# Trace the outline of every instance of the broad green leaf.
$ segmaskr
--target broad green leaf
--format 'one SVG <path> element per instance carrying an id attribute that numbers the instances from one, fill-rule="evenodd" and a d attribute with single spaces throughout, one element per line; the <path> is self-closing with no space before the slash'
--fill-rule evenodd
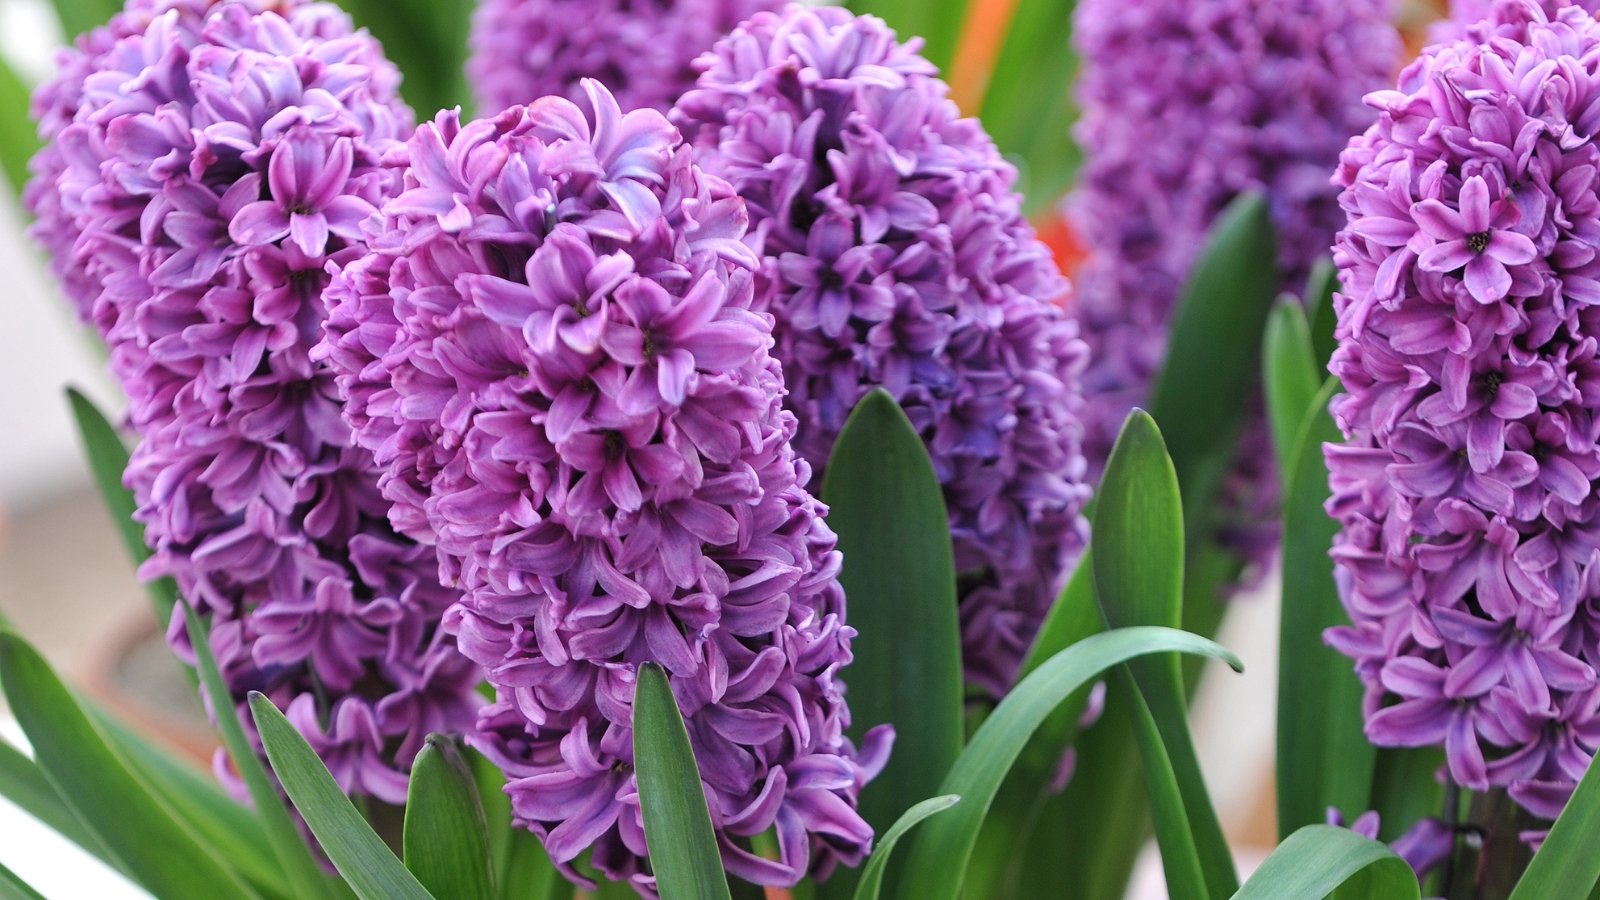
<path id="1" fill-rule="evenodd" d="M 1277 802 L 1280 837 L 1285 838 L 1304 826 L 1324 822 L 1328 807 L 1337 807 L 1350 822 L 1369 807 L 1376 752 L 1363 732 L 1362 687 L 1349 661 L 1323 643 L 1325 630 L 1348 622 L 1335 583 L 1329 553 L 1338 525 L 1322 508 L 1330 493 L 1322 449 L 1324 442 L 1338 441 L 1341 435 L 1327 412 L 1327 403 L 1339 385 L 1331 378 L 1310 404 L 1299 429 L 1293 463 L 1286 468 L 1277 734 Z"/>
<path id="2" fill-rule="evenodd" d="M 849 685 L 853 724 L 849 734 L 859 742 L 869 728 L 893 722 L 898 748 L 883 773 L 863 790 L 860 807 L 865 819 L 879 832 L 889 827 L 916 800 L 933 795 L 961 750 L 964 731 L 959 630 L 952 545 L 942 490 L 925 448 L 910 421 L 886 392 L 876 389 L 862 400 L 847 421 L 828 464 L 822 494 L 844 560 L 840 580 L 850 601 L 850 624 L 856 631 Z M 824 896 L 846 897 L 853 878 L 843 872 L 823 886 Z"/>
<path id="3" fill-rule="evenodd" d="M 283 787 L 333 865 L 362 900 L 429 900 L 432 896 L 400 862 L 342 792 L 320 759 L 288 720 L 263 694 L 250 692 L 249 705 L 271 765 Z"/>
<path id="4" fill-rule="evenodd" d="M 255 893 L 210 853 L 134 775 L 110 747 L 67 688 L 33 648 L 13 633 L 0 632 L 0 681 L 14 713 L 35 751 L 37 764 L 63 801 L 97 836 L 121 869 L 155 896 L 175 900 L 186 898 L 256 897 Z"/>
<path id="5" fill-rule="evenodd" d="M 118 865 L 99 838 L 91 832 L 61 798 L 47 778 L 32 760 L 4 740 L 0 740 L 0 795 L 48 827 L 114 867 Z"/>
<path id="6" fill-rule="evenodd" d="M 1096 501 L 1093 567 L 1096 595 L 1108 627 L 1141 626 L 1179 627 L 1182 617 L 1184 574 L 1184 519 L 1176 472 L 1154 419 L 1137 409 L 1127 419 L 1109 458 Z M 1226 897 L 1239 886 L 1231 856 L 1207 792 L 1187 724 L 1187 697 L 1177 656 L 1135 660 L 1127 666 L 1138 686 L 1127 693 L 1135 709 L 1135 735 L 1145 767 L 1163 859 L 1170 859 L 1169 877 L 1187 870 L 1179 854 L 1195 854 L 1194 866 L 1205 882 L 1177 892 L 1179 896 Z M 1170 775 L 1177 796 L 1169 796 L 1164 779 Z"/>
<path id="7" fill-rule="evenodd" d="M 211 700 L 218 734 L 248 792 L 263 833 L 262 849 L 268 850 L 296 895 L 305 898 L 336 896 L 342 893 L 323 875 L 320 865 L 310 852 L 241 724 L 238 711 L 217 664 L 210 642 L 210 623 L 185 603 L 182 608 L 188 637 L 197 661 L 197 668 L 205 693 Z"/>
<path id="8" fill-rule="evenodd" d="M 419 120 L 431 120 L 438 110 L 469 105 L 470 99 L 463 71 L 473 0 L 338 0 L 359 26 L 367 28 L 382 44 L 386 54 L 399 68 L 403 76 L 400 92 L 416 112 Z"/>
<path id="9" fill-rule="evenodd" d="M 1312 825 L 1300 829 L 1283 842 L 1234 896 L 1234 900 L 1320 900 L 1344 889 L 1353 897 L 1387 900 L 1415 900 L 1421 895 L 1417 879 L 1407 863 L 1382 844 L 1362 837 L 1348 830 L 1324 825 Z M 1542 895 L 1538 897 L 1554 900 L 1559 894 Z"/>
<path id="10" fill-rule="evenodd" d="M 861 879 L 854 895 L 855 900 L 878 900 L 882 885 L 886 863 L 901 838 L 915 826 L 931 816 L 949 809 L 959 802 L 959 795 L 945 795 L 928 799 L 914 805 L 884 834 L 879 838 L 871 856 L 862 871 Z"/>
<path id="11" fill-rule="evenodd" d="M 1019 0 L 995 63 L 979 116 L 1000 150 L 1017 163 L 1021 178 L 1018 187 L 1029 215 L 1048 215 L 1065 193 L 1083 157 L 1070 132 L 1078 110 L 1072 94 L 1079 62 L 1070 37 L 1075 0 Z"/>
<path id="12" fill-rule="evenodd" d="M 1331 259 L 1324 258 L 1314 266 L 1307 285 L 1305 299 L 1310 332 L 1319 378 L 1325 374 L 1336 345 L 1337 314 L 1334 307 L 1333 296 L 1339 289 L 1338 272 Z"/>
<path id="13" fill-rule="evenodd" d="M 52 4 L 57 14 L 64 35 L 71 40 L 95 28 L 106 25 L 114 15 L 122 11 L 123 5 L 119 0 L 52 0 Z"/>
<path id="14" fill-rule="evenodd" d="M 939 793 L 960 795 L 963 801 L 949 812 L 928 821 L 914 839 L 910 861 L 905 868 L 898 896 L 904 900 L 952 900 L 960 895 L 966 869 L 982 822 L 1007 772 L 1036 730 L 1063 701 L 1099 677 L 1106 669 L 1140 656 L 1169 652 L 1196 654 L 1224 660 L 1237 669 L 1240 663 L 1224 649 L 1207 640 L 1171 629 L 1139 627 L 1096 634 L 1061 652 L 1012 689 L 980 727 L 947 776 Z"/>
<path id="15" fill-rule="evenodd" d="M 1263 376 L 1269 423 L 1278 464 L 1286 484 L 1291 463 L 1295 457 L 1299 430 L 1323 379 L 1318 374 L 1308 323 L 1298 301 L 1286 294 L 1274 309 L 1269 319 L 1264 343 Z"/>
<path id="16" fill-rule="evenodd" d="M 0 55 L 0 167 L 13 190 L 19 196 L 29 178 L 28 163 L 40 147 L 36 129 L 30 113 L 30 90 L 12 64 Z"/>
<path id="17" fill-rule="evenodd" d="M 971 0 L 848 0 L 841 4 L 858 14 L 869 14 L 879 16 L 895 29 L 900 40 L 905 41 L 917 36 L 924 40 L 923 55 L 942 70 L 948 70 L 959 42 L 963 25 Z"/>
<path id="18" fill-rule="evenodd" d="M 126 550 L 136 565 L 144 562 L 152 554 L 145 543 L 143 526 L 134 520 L 136 505 L 133 495 L 123 485 L 123 476 L 129 461 L 129 453 L 116 430 L 91 400 L 74 388 L 68 388 L 67 397 L 97 486 L 108 511 L 117 526 Z M 178 595 L 177 585 L 170 577 L 147 582 L 146 588 L 158 621 L 164 624 L 171 619 Z"/>
<path id="19" fill-rule="evenodd" d="M 433 895 L 454 900 L 492 900 L 496 895 L 489 851 L 486 820 L 472 771 L 457 741 L 438 734 L 430 735 L 413 765 L 405 813 L 403 839 L 405 865 Z"/>
<path id="20" fill-rule="evenodd" d="M 1443 748 L 1384 748 L 1377 751 L 1369 807 L 1380 814 L 1380 838 L 1386 841 L 1397 840 L 1415 823 L 1426 817 L 1438 815 L 1444 804 L 1444 786 L 1439 775 L 1445 764 Z"/>
<path id="21" fill-rule="evenodd" d="M 506 780 L 504 773 L 480 753 L 468 747 L 467 751 L 475 775 L 480 801 L 485 815 L 488 839 L 488 851 L 493 861 L 498 896 L 505 900 L 553 900 L 557 886 L 566 885 L 536 837 L 528 831 L 514 827 L 510 802 L 504 791 Z"/>
<path id="22" fill-rule="evenodd" d="M 133 772 L 218 859 L 226 861 L 257 888 L 279 896 L 308 896 L 294 890 L 281 866 L 261 849 L 266 843 L 266 832 L 254 812 L 230 798 L 208 774 L 204 774 L 146 739 L 91 702 L 83 700 L 86 711 L 105 735 L 108 743 Z"/>
<path id="23" fill-rule="evenodd" d="M 41 895 L 9 869 L 0 863 L 0 898 L 7 900 L 45 900 Z"/>
<path id="24" fill-rule="evenodd" d="M 1600 765 L 1592 764 L 1511 894 L 1510 900 L 1545 900 L 1549 898 L 1588 897 L 1600 887 L 1600 853 L 1596 853 L 1595 838 L 1600 832 Z"/>
<path id="25" fill-rule="evenodd" d="M 634 762 L 650 862 L 662 900 L 713 900 L 730 896 L 699 773 L 686 728 L 664 671 L 656 664 L 644 664 L 638 670 L 634 708 Z"/>

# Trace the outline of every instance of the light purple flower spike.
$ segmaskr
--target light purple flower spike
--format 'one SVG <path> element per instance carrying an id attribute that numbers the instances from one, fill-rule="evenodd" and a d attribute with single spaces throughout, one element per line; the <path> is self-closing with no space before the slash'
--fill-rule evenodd
<path id="1" fill-rule="evenodd" d="M 688 725 L 727 868 L 750 882 L 783 886 L 863 859 L 873 831 L 855 812 L 855 795 L 883 764 L 891 733 L 874 731 L 859 754 L 842 735 L 850 719 L 838 673 L 851 660 L 835 539 L 804 485 L 809 471 L 790 449 L 796 420 L 780 406 L 783 386 L 767 318 L 751 310 L 756 258 L 742 243 L 746 211 L 727 183 L 702 173 L 674 128 L 656 111 L 623 112 L 603 86 L 588 80 L 585 109 L 556 96 L 463 126 L 452 113 L 420 128 L 403 153 L 405 191 L 383 207 L 381 238 L 333 284 L 326 351 L 339 368 L 357 438 L 387 466 L 384 488 L 406 530 L 436 535 L 442 565 L 466 596 L 449 617 L 464 652 L 484 667 L 499 699 L 482 714 L 477 744 L 508 774 L 513 811 L 571 878 L 583 853 L 605 875 L 653 892 L 632 765 L 632 702 L 637 664 L 664 665 Z M 775 830 L 777 859 L 755 855 L 750 838 Z"/>
<path id="2" fill-rule="evenodd" d="M 36 103 L 46 144 L 28 192 L 40 237 L 74 304 L 104 335 L 129 402 L 128 422 L 139 441 L 126 476 L 154 554 L 140 574 L 175 577 L 184 598 L 212 623 L 212 644 L 235 705 L 256 689 L 284 708 L 323 754 L 343 789 L 400 804 L 412 758 L 430 731 L 460 731 L 473 721 L 477 675 L 439 625 L 454 595 L 440 586 L 431 550 L 396 535 L 386 522 L 374 464 L 341 420 L 332 373 L 309 358 L 320 331 L 325 266 L 361 252 L 355 224 L 400 185 L 377 161 L 410 125 L 411 114 L 396 98 L 397 75 L 373 41 L 330 4 L 256 0 L 136 0 L 127 11 L 62 55 L 62 75 L 41 89 Z M 176 650 L 193 662 L 180 613 L 168 633 Z"/>
<path id="3" fill-rule="evenodd" d="M 1471 27 L 1494 16 L 1504 23 L 1508 14 L 1513 17 L 1520 17 L 1525 14 L 1510 11 L 1497 0 L 1450 0 L 1450 16 L 1433 24 L 1428 31 L 1429 43 L 1444 43 L 1468 38 Z M 1600 9 L 1600 0 L 1533 0 L 1547 18 L 1556 16 L 1560 9 L 1570 6 L 1577 6 L 1592 14 Z"/>
<path id="4" fill-rule="evenodd" d="M 1379 121 L 1346 150 L 1338 176 L 1348 223 L 1335 248 L 1345 290 L 1337 301 L 1340 346 L 1332 366 L 1348 392 L 1335 400 L 1334 413 L 1348 440 L 1326 447 L 1333 496 L 1327 507 L 1343 526 L 1332 552 L 1351 624 L 1328 632 L 1328 642 L 1353 659 L 1366 688 L 1367 734 L 1379 746 L 1444 746 L 1452 779 L 1474 790 L 1501 788 L 1540 818 L 1555 819 L 1600 743 L 1600 499 L 1600 253 L 1600 146 L 1596 146 L 1600 89 L 1588 70 L 1600 47 L 1600 25 L 1583 10 L 1568 6 L 1551 18 L 1537 3 L 1509 0 L 1458 41 L 1433 47 L 1402 74 L 1397 88 L 1369 95 Z"/>
<path id="5" fill-rule="evenodd" d="M 1390 82 L 1402 51 L 1386 0 L 1081 0 L 1075 13 L 1074 40 L 1083 61 L 1077 90 L 1082 116 L 1075 133 L 1086 157 L 1078 185 L 1064 208 L 1088 255 L 1075 277 L 1074 310 L 1091 351 L 1083 382 L 1086 456 L 1096 482 L 1129 410 L 1147 404 L 1154 379 L 1166 360 L 1168 329 L 1180 292 L 1218 214 L 1241 193 L 1259 189 L 1267 198 L 1277 232 L 1283 288 L 1299 294 L 1314 263 L 1325 255 L 1342 219 L 1327 178 L 1349 136 L 1363 130 L 1373 119 L 1361 96 Z M 1248 428 L 1218 511 L 1221 539 L 1260 574 L 1278 545 L 1278 488 L 1265 424 L 1257 417 Z"/>
<path id="6" fill-rule="evenodd" d="M 975 120 L 961 118 L 916 39 L 902 44 L 880 19 L 791 5 L 783 14 L 757 14 L 697 63 L 704 73 L 672 112 L 710 171 L 728 178 L 752 210 L 751 246 L 764 257 L 755 307 L 774 316 L 777 349 L 790 391 L 785 403 L 801 422 L 795 448 L 812 465 L 814 486 L 848 415 L 863 396 L 880 385 L 894 395 L 922 436 L 944 488 L 961 582 L 960 607 L 966 677 L 994 697 L 1004 693 L 1086 540 L 1078 381 L 1086 350 L 1056 304 L 1069 287 L 1020 211 L 1014 173 Z"/>
<path id="7" fill-rule="evenodd" d="M 665 111 L 696 79 L 691 61 L 743 20 L 757 12 L 779 8 L 785 0 L 478 0 L 471 33 L 471 52 L 467 69 L 481 112 L 486 115 L 548 95 L 564 96 L 581 106 L 588 101 L 579 85 L 582 78 L 594 78 L 607 85 L 624 109 L 647 108 Z"/>

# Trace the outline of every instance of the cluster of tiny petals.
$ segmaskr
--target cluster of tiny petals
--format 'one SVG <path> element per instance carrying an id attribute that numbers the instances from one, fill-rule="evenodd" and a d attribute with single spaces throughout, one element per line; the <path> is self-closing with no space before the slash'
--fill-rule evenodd
<path id="1" fill-rule="evenodd" d="M 1085 445 L 1092 481 L 1097 480 L 1128 412 L 1145 402 L 1166 357 L 1168 328 L 1183 285 L 1218 214 L 1239 194 L 1256 189 L 1266 194 L 1278 233 L 1280 270 L 1286 290 L 1301 293 L 1311 266 L 1325 255 L 1342 218 L 1327 179 L 1350 135 L 1364 131 L 1374 116 L 1361 103 L 1363 93 L 1388 85 L 1399 62 L 1400 42 L 1391 22 L 1392 0 L 1081 0 L 1075 14 L 1074 41 L 1084 62 L 1077 89 L 1082 116 L 1075 132 L 1086 161 L 1066 211 L 1088 254 L 1075 276 L 1074 310 L 1091 353 L 1083 378 Z M 1265 429 L 1258 421 L 1248 429 L 1226 492 L 1223 539 L 1259 568 L 1277 548 L 1277 482 Z"/>
<path id="2" fill-rule="evenodd" d="M 1332 366 L 1346 390 L 1333 409 L 1347 440 L 1326 448 L 1332 492 L 1328 508 L 1342 525 L 1333 552 L 1350 626 L 1330 630 L 1328 641 L 1352 659 L 1367 689 L 1367 733 L 1381 746 L 1443 745 L 1453 780 L 1477 791 L 1499 786 L 1536 816 L 1554 820 L 1600 743 L 1600 497 L 1600 200 L 1595 189 L 1600 168 L 1600 25 L 1579 7 L 1564 7 L 1553 16 L 1530 0 L 1505 0 L 1459 41 L 1434 47 L 1402 73 L 1398 87 L 1369 96 L 1379 121 L 1349 145 L 1337 176 L 1348 221 L 1335 246 L 1345 291 L 1337 300 L 1340 345 Z"/>
<path id="3" fill-rule="evenodd" d="M 359 252 L 357 223 L 399 185 L 377 162 L 412 122 L 396 96 L 398 76 L 373 41 L 333 5 L 271 0 L 135 0 L 127 10 L 62 57 L 62 75 L 42 89 L 35 104 L 48 142 L 28 193 L 45 244 L 77 308 L 107 340 L 112 368 L 129 400 L 128 422 L 140 441 L 125 476 L 154 555 L 141 574 L 175 577 L 185 599 L 211 621 L 212 645 L 235 705 L 257 690 L 288 711 L 348 791 L 403 803 L 410 763 L 429 732 L 461 730 L 474 719 L 476 674 L 443 633 L 442 618 L 454 595 L 439 584 L 431 550 L 389 529 L 372 456 L 353 445 L 330 371 L 309 356 L 320 335 L 325 267 Z M 176 651 L 191 658 L 181 614 L 169 632 Z"/>
<path id="4" fill-rule="evenodd" d="M 785 12 L 757 14 L 696 63 L 703 73 L 671 113 L 710 170 L 728 179 L 751 206 L 751 245 L 763 258 L 755 305 L 775 317 L 776 350 L 789 386 L 787 405 L 801 422 L 796 448 L 814 469 L 814 486 L 851 409 L 872 388 L 885 387 L 903 407 L 925 442 L 944 488 L 962 581 L 960 604 L 967 679 L 996 696 L 1004 692 L 1086 538 L 1077 381 L 1086 350 L 1056 303 L 1068 285 L 1020 212 L 1013 171 L 975 120 L 962 119 L 916 40 L 902 44 L 880 19 L 791 5 Z"/>
<path id="5" fill-rule="evenodd" d="M 751 14 L 780 7 L 785 0 L 478 0 L 472 27 L 468 71 L 480 110 L 487 115 L 546 96 L 564 96 L 581 106 L 587 102 L 579 83 L 591 77 L 607 85 L 624 109 L 646 108 L 664 111 L 694 82 L 693 59 Z"/>
<path id="6" fill-rule="evenodd" d="M 1446 43 L 1469 38 L 1472 27 L 1490 20 L 1502 27 L 1509 25 L 1514 28 L 1527 21 L 1527 12 L 1506 7 L 1495 0 L 1453 0 L 1449 5 L 1449 16 L 1433 24 L 1428 33 L 1430 43 Z M 1600 0 L 1533 0 L 1547 18 L 1556 17 L 1561 9 L 1571 6 L 1579 7 L 1592 14 L 1600 10 Z"/>
<path id="7" fill-rule="evenodd" d="M 477 744 L 507 773 L 514 812 L 570 876 L 584 851 L 599 872 L 652 892 L 632 760 L 631 709 L 637 665 L 662 664 L 686 719 L 728 869 L 748 881 L 782 886 L 862 859 L 873 833 L 855 811 L 856 793 L 883 762 L 889 734 L 877 731 L 859 753 L 842 735 L 850 720 L 838 673 L 851 659 L 834 537 L 804 484 L 808 471 L 789 447 L 796 421 L 781 408 L 782 380 L 767 319 L 751 309 L 756 259 L 744 245 L 745 208 L 725 182 L 701 173 L 675 129 L 655 110 L 623 112 L 605 88 L 589 80 L 584 107 L 553 96 L 463 126 L 452 112 L 420 128 L 405 150 L 405 191 L 384 206 L 381 236 L 332 286 L 325 352 L 337 365 L 357 436 L 388 468 L 383 485 L 402 527 L 434 534 L 443 566 L 465 595 L 448 619 L 463 652 L 483 667 L 499 698 L 480 717 Z M 772 830 L 778 838 L 776 859 L 753 854 L 749 840 Z"/>

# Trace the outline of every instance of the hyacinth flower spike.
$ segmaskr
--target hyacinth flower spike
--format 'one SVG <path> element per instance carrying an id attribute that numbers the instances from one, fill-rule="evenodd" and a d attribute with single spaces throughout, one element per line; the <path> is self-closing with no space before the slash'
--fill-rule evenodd
<path id="1" fill-rule="evenodd" d="M 871 389 L 883 387 L 897 400 L 920 432 L 944 489 L 961 583 L 960 606 L 966 679 L 994 698 L 1003 695 L 1086 540 L 1078 381 L 1086 349 L 1057 305 L 1069 286 L 1022 215 L 1014 173 L 976 121 L 961 118 L 916 38 L 904 43 L 878 18 L 791 5 L 784 12 L 756 14 L 697 62 L 701 78 L 671 112 L 711 171 L 729 180 L 750 205 L 752 225 L 747 242 L 762 259 L 754 308 L 774 316 L 776 347 L 788 384 L 786 405 L 800 420 L 796 446 L 817 484 L 848 414 Z"/>
<path id="2" fill-rule="evenodd" d="M 109 343 L 112 371 L 129 398 L 128 424 L 139 441 L 126 475 L 153 554 L 141 574 L 174 577 L 185 600 L 210 622 L 211 645 L 232 696 L 207 698 L 219 716 L 257 690 L 289 712 L 348 792 L 402 804 L 411 762 L 429 732 L 462 730 L 474 719 L 476 674 L 440 628 L 453 594 L 438 583 L 432 550 L 396 534 L 385 520 L 376 464 L 340 420 L 332 372 L 309 355 L 320 334 L 325 266 L 361 252 L 357 223 L 400 184 L 377 163 L 410 127 L 412 113 L 396 98 L 397 74 L 374 42 L 335 7 L 320 3 L 135 0 L 126 11 L 63 54 L 61 75 L 40 89 L 37 104 L 47 148 L 36 160 L 27 196 L 38 220 L 34 231 L 66 278 L 68 297 Z M 181 612 L 168 633 L 175 650 L 193 660 Z M 218 771 L 231 785 L 237 777 L 219 753 Z"/>
<path id="3" fill-rule="evenodd" d="M 382 236 L 334 282 L 324 352 L 337 368 L 357 438 L 387 464 L 383 484 L 398 518 L 435 537 L 442 565 L 465 595 L 447 617 L 464 653 L 482 666 L 498 697 L 480 717 L 475 742 L 507 775 L 516 821 L 534 831 L 564 873 L 581 882 L 579 864 L 653 892 L 632 760 L 632 703 L 637 667 L 651 661 L 665 668 L 690 733 L 725 863 L 731 873 L 756 884 L 783 885 L 861 861 L 873 837 L 854 800 L 885 760 L 891 733 L 875 730 L 858 752 L 842 735 L 850 720 L 839 676 L 851 657 L 837 553 L 820 504 L 803 488 L 810 471 L 790 448 L 797 422 L 784 408 L 769 319 L 753 310 L 756 257 L 744 246 L 745 208 L 727 183 L 701 171 L 674 127 L 651 109 L 625 113 L 604 86 L 589 80 L 583 107 L 553 96 L 465 125 L 451 112 L 421 127 L 399 155 L 405 189 L 383 207 Z M 775 859 L 753 853 L 751 838 L 770 832 L 778 839 Z"/>

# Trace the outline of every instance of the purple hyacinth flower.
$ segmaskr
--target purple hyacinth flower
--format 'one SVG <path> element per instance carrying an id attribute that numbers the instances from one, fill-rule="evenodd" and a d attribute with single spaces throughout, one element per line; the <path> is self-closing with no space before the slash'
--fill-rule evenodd
<path id="1" fill-rule="evenodd" d="M 1366 688 L 1367 734 L 1380 746 L 1444 746 L 1452 780 L 1475 790 L 1505 789 L 1534 816 L 1554 820 L 1600 745 L 1600 631 L 1593 612 L 1600 593 L 1600 431 L 1600 253 L 1600 200 L 1594 191 L 1600 158 L 1595 139 L 1600 93 L 1583 71 L 1600 46 L 1600 24 L 1577 6 L 1561 5 L 1554 15 L 1532 0 L 1499 2 L 1458 40 L 1433 47 L 1401 74 L 1397 87 L 1368 96 L 1379 120 L 1346 149 L 1337 177 L 1348 222 L 1335 247 L 1345 291 L 1337 298 L 1340 346 L 1331 365 L 1346 391 L 1332 407 L 1346 442 L 1326 447 L 1332 493 L 1327 509 L 1342 525 L 1333 550 L 1342 598 L 1353 624 L 1329 631 L 1328 643 L 1353 659 Z"/>
<path id="2" fill-rule="evenodd" d="M 696 79 L 691 61 L 743 20 L 757 12 L 779 8 L 785 0 L 479 0 L 473 19 L 467 70 L 481 112 L 489 114 L 548 95 L 563 96 L 581 106 L 588 100 L 579 83 L 586 77 L 604 82 L 625 109 L 647 108 L 665 111 Z"/>
<path id="3" fill-rule="evenodd" d="M 1425 879 L 1448 860 L 1453 851 L 1456 837 L 1454 831 L 1440 819 L 1430 817 L 1420 820 L 1403 834 L 1389 844 L 1390 848 L 1411 867 L 1419 879 Z M 1375 811 L 1369 811 L 1360 816 L 1348 826 L 1350 830 L 1370 840 L 1378 840 L 1382 817 Z M 1330 807 L 1327 811 L 1327 824 L 1337 827 L 1345 827 L 1343 815 L 1337 808 Z"/>
<path id="4" fill-rule="evenodd" d="M 1522 0 L 1509 4 L 1496 0 L 1450 0 L 1448 17 L 1430 26 L 1428 36 L 1430 43 L 1446 43 L 1468 38 L 1470 27 L 1494 18 L 1505 25 L 1518 20 L 1526 22 L 1526 14 L 1516 10 L 1522 5 Z M 1576 6 L 1592 14 L 1600 10 L 1600 0 L 1533 0 L 1547 18 L 1554 18 L 1563 7 Z"/>
<path id="5" fill-rule="evenodd" d="M 401 154 L 405 190 L 387 202 L 370 253 L 346 266 L 332 287 L 324 353 L 336 365 L 356 438 L 386 466 L 383 487 L 402 529 L 436 540 L 442 568 L 466 595 L 447 617 L 463 652 L 484 667 L 498 699 L 482 713 L 475 743 L 507 773 L 513 811 L 571 879 L 584 855 L 597 871 L 653 894 L 632 760 L 632 703 L 637 665 L 654 661 L 665 668 L 689 728 L 726 867 L 756 884 L 785 885 L 863 859 L 873 832 L 854 810 L 857 793 L 884 763 L 892 733 L 877 728 L 859 751 L 842 735 L 850 720 L 839 675 L 851 658 L 834 536 L 823 521 L 824 508 L 803 488 L 809 471 L 790 448 L 797 422 L 781 405 L 783 386 L 768 319 L 752 309 L 756 258 L 744 245 L 745 207 L 726 182 L 701 172 L 676 130 L 655 110 L 623 112 L 607 89 L 589 80 L 584 107 L 553 96 L 465 125 L 451 112 L 420 128 Z M 754 853 L 751 838 L 775 832 L 776 859 Z"/>
<path id="6" fill-rule="evenodd" d="M 1372 122 L 1361 96 L 1388 83 L 1402 51 L 1391 17 L 1392 0 L 1303 0 L 1267 3 L 1250 0 L 1081 0 L 1074 15 L 1074 40 L 1083 61 L 1077 92 L 1082 115 L 1074 133 L 1086 156 L 1079 182 L 1064 208 L 1088 255 L 1075 277 L 1074 311 L 1090 350 L 1084 385 L 1085 454 L 1096 482 L 1130 409 L 1144 405 L 1166 358 L 1168 330 L 1180 293 L 1218 215 L 1240 194 L 1255 189 L 1267 197 L 1279 244 L 1279 268 L 1284 289 L 1298 294 L 1341 223 L 1335 192 L 1326 180 L 1348 138 Z M 1223 543 L 1252 565 L 1245 580 L 1264 571 L 1278 547 L 1278 483 L 1266 428 L 1258 415 L 1248 427 L 1217 513 Z"/>
<path id="7" fill-rule="evenodd" d="M 139 0 L 62 57 L 62 75 L 41 89 L 36 102 L 46 143 L 27 193 L 40 237 L 74 304 L 108 341 L 113 372 L 129 397 L 128 424 L 140 440 L 125 477 L 154 554 L 140 574 L 175 577 L 184 599 L 211 622 L 212 647 L 246 727 L 245 695 L 258 689 L 291 713 L 347 791 L 401 804 L 412 759 L 430 731 L 461 730 L 473 721 L 477 675 L 440 626 L 453 594 L 439 585 L 432 551 L 389 528 L 372 455 L 353 446 L 329 369 L 309 356 L 320 335 L 326 266 L 362 250 L 355 223 L 401 185 L 377 163 L 410 125 L 411 113 L 396 98 L 398 75 L 373 41 L 332 5 L 261 0 Z M 181 613 L 168 631 L 176 651 L 193 662 Z"/>
<path id="8" fill-rule="evenodd" d="M 791 5 L 784 13 L 756 15 L 698 61 L 702 76 L 671 113 L 712 171 L 729 179 L 752 210 L 751 246 L 764 258 L 756 305 L 775 318 L 774 332 L 789 388 L 786 404 L 801 421 L 796 447 L 812 468 L 815 485 L 850 411 L 874 387 L 887 388 L 918 427 L 944 488 L 961 582 L 960 607 L 966 677 L 994 697 L 1005 692 L 1087 536 L 1081 510 L 1087 496 L 1077 414 L 1084 346 L 1056 304 L 1068 285 L 1020 212 L 1013 171 L 975 120 L 961 118 L 916 39 L 902 44 L 880 19 Z"/>

